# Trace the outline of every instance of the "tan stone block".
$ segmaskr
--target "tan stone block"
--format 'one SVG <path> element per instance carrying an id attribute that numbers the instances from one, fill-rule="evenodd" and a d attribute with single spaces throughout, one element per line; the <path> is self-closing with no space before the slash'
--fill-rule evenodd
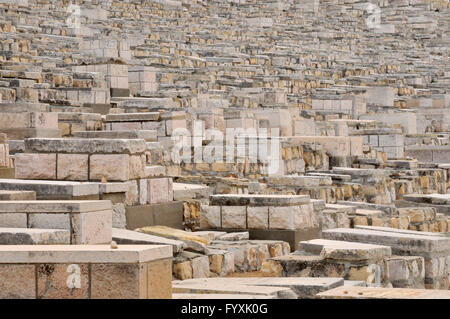
<path id="1" fill-rule="evenodd" d="M 222 221 L 222 228 L 228 228 L 245 229 L 247 228 L 246 213 L 246 206 L 222 206 L 222 215 L 221 213 Z"/>
<path id="2" fill-rule="evenodd" d="M 196 170 L 201 171 L 210 171 L 210 167 L 208 163 L 197 163 L 196 166 Z"/>
<path id="3" fill-rule="evenodd" d="M 37 266 L 37 279 L 38 299 L 89 299 L 89 268 L 87 264 L 41 264 Z"/>
<path id="4" fill-rule="evenodd" d="M 148 179 L 147 191 L 148 191 L 147 199 L 149 204 L 164 203 L 168 202 L 169 200 L 169 179 L 167 178 L 154 178 L 152 179 Z"/>
<path id="5" fill-rule="evenodd" d="M 408 228 L 410 221 L 408 216 L 400 216 L 399 219 L 399 229 L 408 229 Z"/>
<path id="6" fill-rule="evenodd" d="M 192 268 L 191 263 L 190 261 L 186 261 L 184 262 L 178 263 L 174 263 L 173 268 L 173 272 L 175 277 L 181 280 L 192 279 L 193 277 L 193 272 Z"/>
<path id="7" fill-rule="evenodd" d="M 383 222 L 381 218 L 373 217 L 372 220 L 372 224 L 370 225 L 374 226 L 381 227 L 383 226 Z"/>
<path id="8" fill-rule="evenodd" d="M 147 264 L 91 264 L 91 299 L 146 299 L 147 295 L 148 283 Z"/>
<path id="9" fill-rule="evenodd" d="M 25 213 L 1 213 L 0 216 L 0 227 L 21 228 L 27 228 L 27 214 Z"/>
<path id="10" fill-rule="evenodd" d="M 221 207 L 217 206 L 201 205 L 200 210 L 200 229 L 217 228 L 221 228 Z"/>
<path id="11" fill-rule="evenodd" d="M 269 225 L 268 224 L 269 220 L 268 217 L 269 211 L 268 207 L 247 207 L 247 220 L 248 226 L 246 226 L 250 229 L 268 229 Z"/>
<path id="12" fill-rule="evenodd" d="M 285 229 L 294 230 L 294 218 L 295 210 L 291 207 L 269 207 L 269 229 Z"/>
<path id="13" fill-rule="evenodd" d="M 56 179 L 56 154 L 19 153 L 15 155 L 15 177 L 18 179 L 35 179 L 52 180 Z"/>
<path id="14" fill-rule="evenodd" d="M 57 180 L 63 180 L 84 181 L 88 180 L 88 154 L 58 154 L 57 167 Z"/>
<path id="15" fill-rule="evenodd" d="M 215 162 L 211 164 L 211 167 L 212 171 L 219 172 L 224 172 L 231 171 L 231 164 L 229 168 L 229 164 L 225 163 L 219 163 Z"/>
<path id="16" fill-rule="evenodd" d="M 61 131 L 62 136 L 69 136 L 71 133 L 71 128 L 70 123 L 68 123 L 60 122 L 59 124 L 58 122 L 58 127 Z"/>
<path id="17" fill-rule="evenodd" d="M 72 234 L 72 244 L 109 244 L 112 239 L 112 217 L 113 213 L 112 210 L 104 210 L 93 212 L 76 214 L 72 214 L 71 218 Z"/>
<path id="18" fill-rule="evenodd" d="M 355 216 L 353 219 L 353 224 L 356 225 L 360 225 L 367 226 L 368 224 L 368 222 L 367 217 L 363 216 Z"/>
<path id="19" fill-rule="evenodd" d="M 394 228 L 399 228 L 399 219 L 397 218 L 391 218 L 390 223 L 391 221 L 391 227 Z"/>
<path id="20" fill-rule="evenodd" d="M 158 260 L 147 263 L 148 272 L 148 276 L 147 278 L 148 282 L 147 299 L 172 299 L 172 259 L 170 258 L 168 259 Z"/>
<path id="21" fill-rule="evenodd" d="M 222 270 L 223 256 L 224 255 L 218 254 L 214 254 L 209 256 L 210 270 L 211 271 L 217 274 L 220 274 Z"/>
<path id="22" fill-rule="evenodd" d="M 105 177 L 107 181 L 124 181 L 128 180 L 128 171 L 129 155 L 125 154 L 109 154 L 105 155 L 90 155 L 90 173 L 89 180 L 101 180 Z"/>
<path id="23" fill-rule="evenodd" d="M 36 298 L 36 290 L 35 265 L 22 265 L 4 264 L 0 264 L 0 299 L 32 299 Z"/>
<path id="24" fill-rule="evenodd" d="M 369 274 L 367 268 L 367 266 L 362 266 L 364 267 L 351 267 L 348 274 L 348 280 L 366 281 Z"/>
<path id="25" fill-rule="evenodd" d="M 262 264 L 261 268 L 261 272 L 265 273 L 266 274 L 270 274 L 270 277 L 282 277 L 283 273 L 283 268 L 280 263 L 274 260 L 265 260 Z"/>
<path id="26" fill-rule="evenodd" d="M 144 177 L 145 175 L 146 160 L 145 155 L 133 155 L 129 157 L 128 165 L 128 179 L 136 179 Z"/>

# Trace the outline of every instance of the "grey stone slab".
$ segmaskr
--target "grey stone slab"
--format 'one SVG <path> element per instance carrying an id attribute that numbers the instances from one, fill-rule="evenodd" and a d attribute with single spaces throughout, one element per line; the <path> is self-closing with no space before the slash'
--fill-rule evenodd
<path id="1" fill-rule="evenodd" d="M 338 228 L 324 231 L 322 233 L 324 239 L 348 241 L 382 245 L 389 246 L 392 248 L 392 253 L 401 255 L 402 254 L 412 255 L 417 254 L 420 256 L 432 256 L 435 254 L 445 254 L 450 252 L 450 238 L 442 237 L 421 235 L 419 231 L 418 234 L 400 233 L 367 229 L 354 229 Z"/>
<path id="2" fill-rule="evenodd" d="M 50 245 L 59 244 L 70 244 L 70 230 L 54 229 L 43 229 L 21 228 L 0 228 L 0 245 L 42 245 L 46 244 Z"/>
<path id="3" fill-rule="evenodd" d="M 108 199 L 104 201 L 100 200 L 73 201 L 75 200 L 62 201 L 48 200 L 49 201 L 37 200 L 32 201 L 0 201 L 0 213 L 49 213 L 75 213 L 92 212 L 112 209 L 111 203 Z"/>
<path id="4" fill-rule="evenodd" d="M 46 199 L 51 198 L 60 199 L 72 199 L 73 197 L 99 195 L 99 183 L 86 183 L 66 181 L 57 181 L 35 180 L 5 179 L 0 179 L 0 189 L 6 190 L 23 191 L 35 191 L 37 199 Z"/>
<path id="5" fill-rule="evenodd" d="M 49 139 L 32 138 L 28 139 L 25 139 L 25 147 L 27 152 L 62 153 L 67 153 L 110 154 L 136 154 L 143 153 L 146 148 L 145 141 L 142 139 L 77 139 L 73 138 L 69 139 Z"/>
<path id="6" fill-rule="evenodd" d="M 124 229 L 112 228 L 112 237 L 114 241 L 119 244 L 134 245 L 149 245 L 154 244 L 167 245 L 171 245 L 174 253 L 179 253 L 186 245 L 182 241 L 174 240 L 162 237 L 146 234 L 139 232 Z"/>
<path id="7" fill-rule="evenodd" d="M 208 291 L 208 290 L 215 286 L 219 290 L 224 292 L 243 293 L 247 291 L 254 291 L 260 288 L 261 290 L 260 294 L 269 288 L 289 288 L 296 294 L 297 298 L 310 298 L 320 292 L 342 286 L 345 281 L 341 278 L 325 278 L 295 277 L 272 277 L 257 278 L 259 277 L 245 278 L 242 277 L 238 278 L 221 278 L 195 279 L 173 282 L 173 286 L 174 292 L 179 292 L 197 289 Z"/>
<path id="8" fill-rule="evenodd" d="M 290 206 L 306 204 L 310 203 L 310 199 L 309 195 L 249 195 L 227 194 L 222 195 L 211 195 L 210 197 L 211 205 L 230 206 Z"/>

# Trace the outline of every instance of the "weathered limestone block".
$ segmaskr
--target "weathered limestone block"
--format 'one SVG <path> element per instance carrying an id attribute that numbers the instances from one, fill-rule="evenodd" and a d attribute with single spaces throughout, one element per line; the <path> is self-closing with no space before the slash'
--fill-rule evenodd
<path id="1" fill-rule="evenodd" d="M 221 211 L 221 217 L 222 219 L 221 223 L 221 227 L 225 229 L 227 228 L 238 229 L 246 229 L 247 225 L 246 206 L 222 206 Z"/>
<path id="2" fill-rule="evenodd" d="M 91 155 L 89 163 L 89 180 L 100 180 L 105 179 L 109 181 L 125 181 L 129 179 L 129 166 L 130 156 L 126 154 L 108 154 L 104 155 Z"/>
<path id="3" fill-rule="evenodd" d="M 425 265 L 423 257 L 409 256 L 393 256 L 386 259 L 386 269 L 389 282 L 391 282 L 394 288 L 425 288 L 424 282 L 425 276 Z"/>
<path id="4" fill-rule="evenodd" d="M 7 201 L 16 200 L 35 200 L 36 198 L 36 192 L 32 191 L 16 191 L 4 190 L 0 190 L 0 200 L 9 200 Z"/>
<path id="5" fill-rule="evenodd" d="M 89 168 L 88 161 L 88 155 L 84 154 L 57 154 L 57 180 L 65 180 L 84 181 L 88 180 L 88 172 Z"/>
<path id="6" fill-rule="evenodd" d="M 269 227 L 269 208 L 267 207 L 247 207 L 247 227 L 250 229 L 268 229 Z"/>
<path id="7" fill-rule="evenodd" d="M 171 298 L 171 271 L 170 262 L 172 251 L 170 246 L 157 245 L 153 246 L 145 245 L 134 245 L 120 246 L 116 249 L 111 249 L 109 245 L 29 245 L 17 246 L 3 245 L 0 250 L 3 257 L 0 266 L 0 294 L 1 298 L 54 299 L 64 298 L 87 299 L 114 299 L 125 298 L 130 299 Z"/>
<path id="8" fill-rule="evenodd" d="M 16 154 L 15 165 L 15 177 L 18 179 L 33 179 L 52 180 L 56 179 L 56 154 L 36 154 L 23 153 L 19 154 Z"/>
<path id="9" fill-rule="evenodd" d="M 287 229 L 291 230 L 295 229 L 295 211 L 299 209 L 299 207 L 291 207 L 288 206 L 284 207 L 269 207 L 269 229 Z"/>
<path id="10" fill-rule="evenodd" d="M 218 228 L 222 228 L 221 206 L 217 206 L 201 205 L 200 214 L 200 227 L 201 229 Z"/>

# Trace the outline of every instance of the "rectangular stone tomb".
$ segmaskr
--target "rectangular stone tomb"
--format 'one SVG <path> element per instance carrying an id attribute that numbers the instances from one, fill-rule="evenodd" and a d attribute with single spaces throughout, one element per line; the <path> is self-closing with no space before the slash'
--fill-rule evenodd
<path id="1" fill-rule="evenodd" d="M 200 216 L 200 229 L 267 229 L 290 230 L 307 230 L 319 228 L 320 220 L 320 216 L 314 209 L 314 207 L 308 195 L 211 195 L 210 200 L 211 206 L 205 205 L 201 205 Z"/>
<path id="2" fill-rule="evenodd" d="M 172 250 L 171 246 L 161 245 L 119 245 L 115 250 L 108 245 L 2 245 L 0 249 L 0 299 L 144 299 L 171 298 L 171 264 Z"/>
<path id="3" fill-rule="evenodd" d="M 99 181 L 105 179 L 109 181 L 126 181 L 145 177 L 146 157 L 144 153 L 146 149 L 145 139 L 75 139 L 25 139 L 25 153 L 16 154 L 15 163 L 15 177 L 19 179 L 63 180 L 86 181 Z"/>
<path id="4" fill-rule="evenodd" d="M 56 229 L 70 230 L 70 244 L 105 244 L 111 242 L 112 234 L 112 209 L 110 201 L 99 201 L 94 200 L 84 201 L 46 201 L 37 200 L 33 201 L 0 201 L 0 227 L 19 228 Z"/>
<path id="5" fill-rule="evenodd" d="M 424 258 L 425 262 L 425 287 L 436 289 L 448 289 L 450 284 L 450 238 L 439 235 L 427 235 L 420 232 L 403 230 L 397 231 L 395 229 L 385 230 L 376 229 L 379 227 L 363 227 L 365 228 L 347 229 L 342 228 L 327 230 L 323 232 L 323 239 L 341 240 L 390 246 L 393 254 L 404 256 L 420 256 Z"/>

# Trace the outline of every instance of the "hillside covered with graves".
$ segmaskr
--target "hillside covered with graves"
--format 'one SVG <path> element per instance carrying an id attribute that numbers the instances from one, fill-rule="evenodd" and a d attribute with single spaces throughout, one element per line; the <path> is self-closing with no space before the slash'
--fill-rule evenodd
<path id="1" fill-rule="evenodd" d="M 443 0 L 0 0 L 0 298 L 164 299 L 239 298 L 248 299 L 345 298 L 450 298 L 450 2 Z"/>

